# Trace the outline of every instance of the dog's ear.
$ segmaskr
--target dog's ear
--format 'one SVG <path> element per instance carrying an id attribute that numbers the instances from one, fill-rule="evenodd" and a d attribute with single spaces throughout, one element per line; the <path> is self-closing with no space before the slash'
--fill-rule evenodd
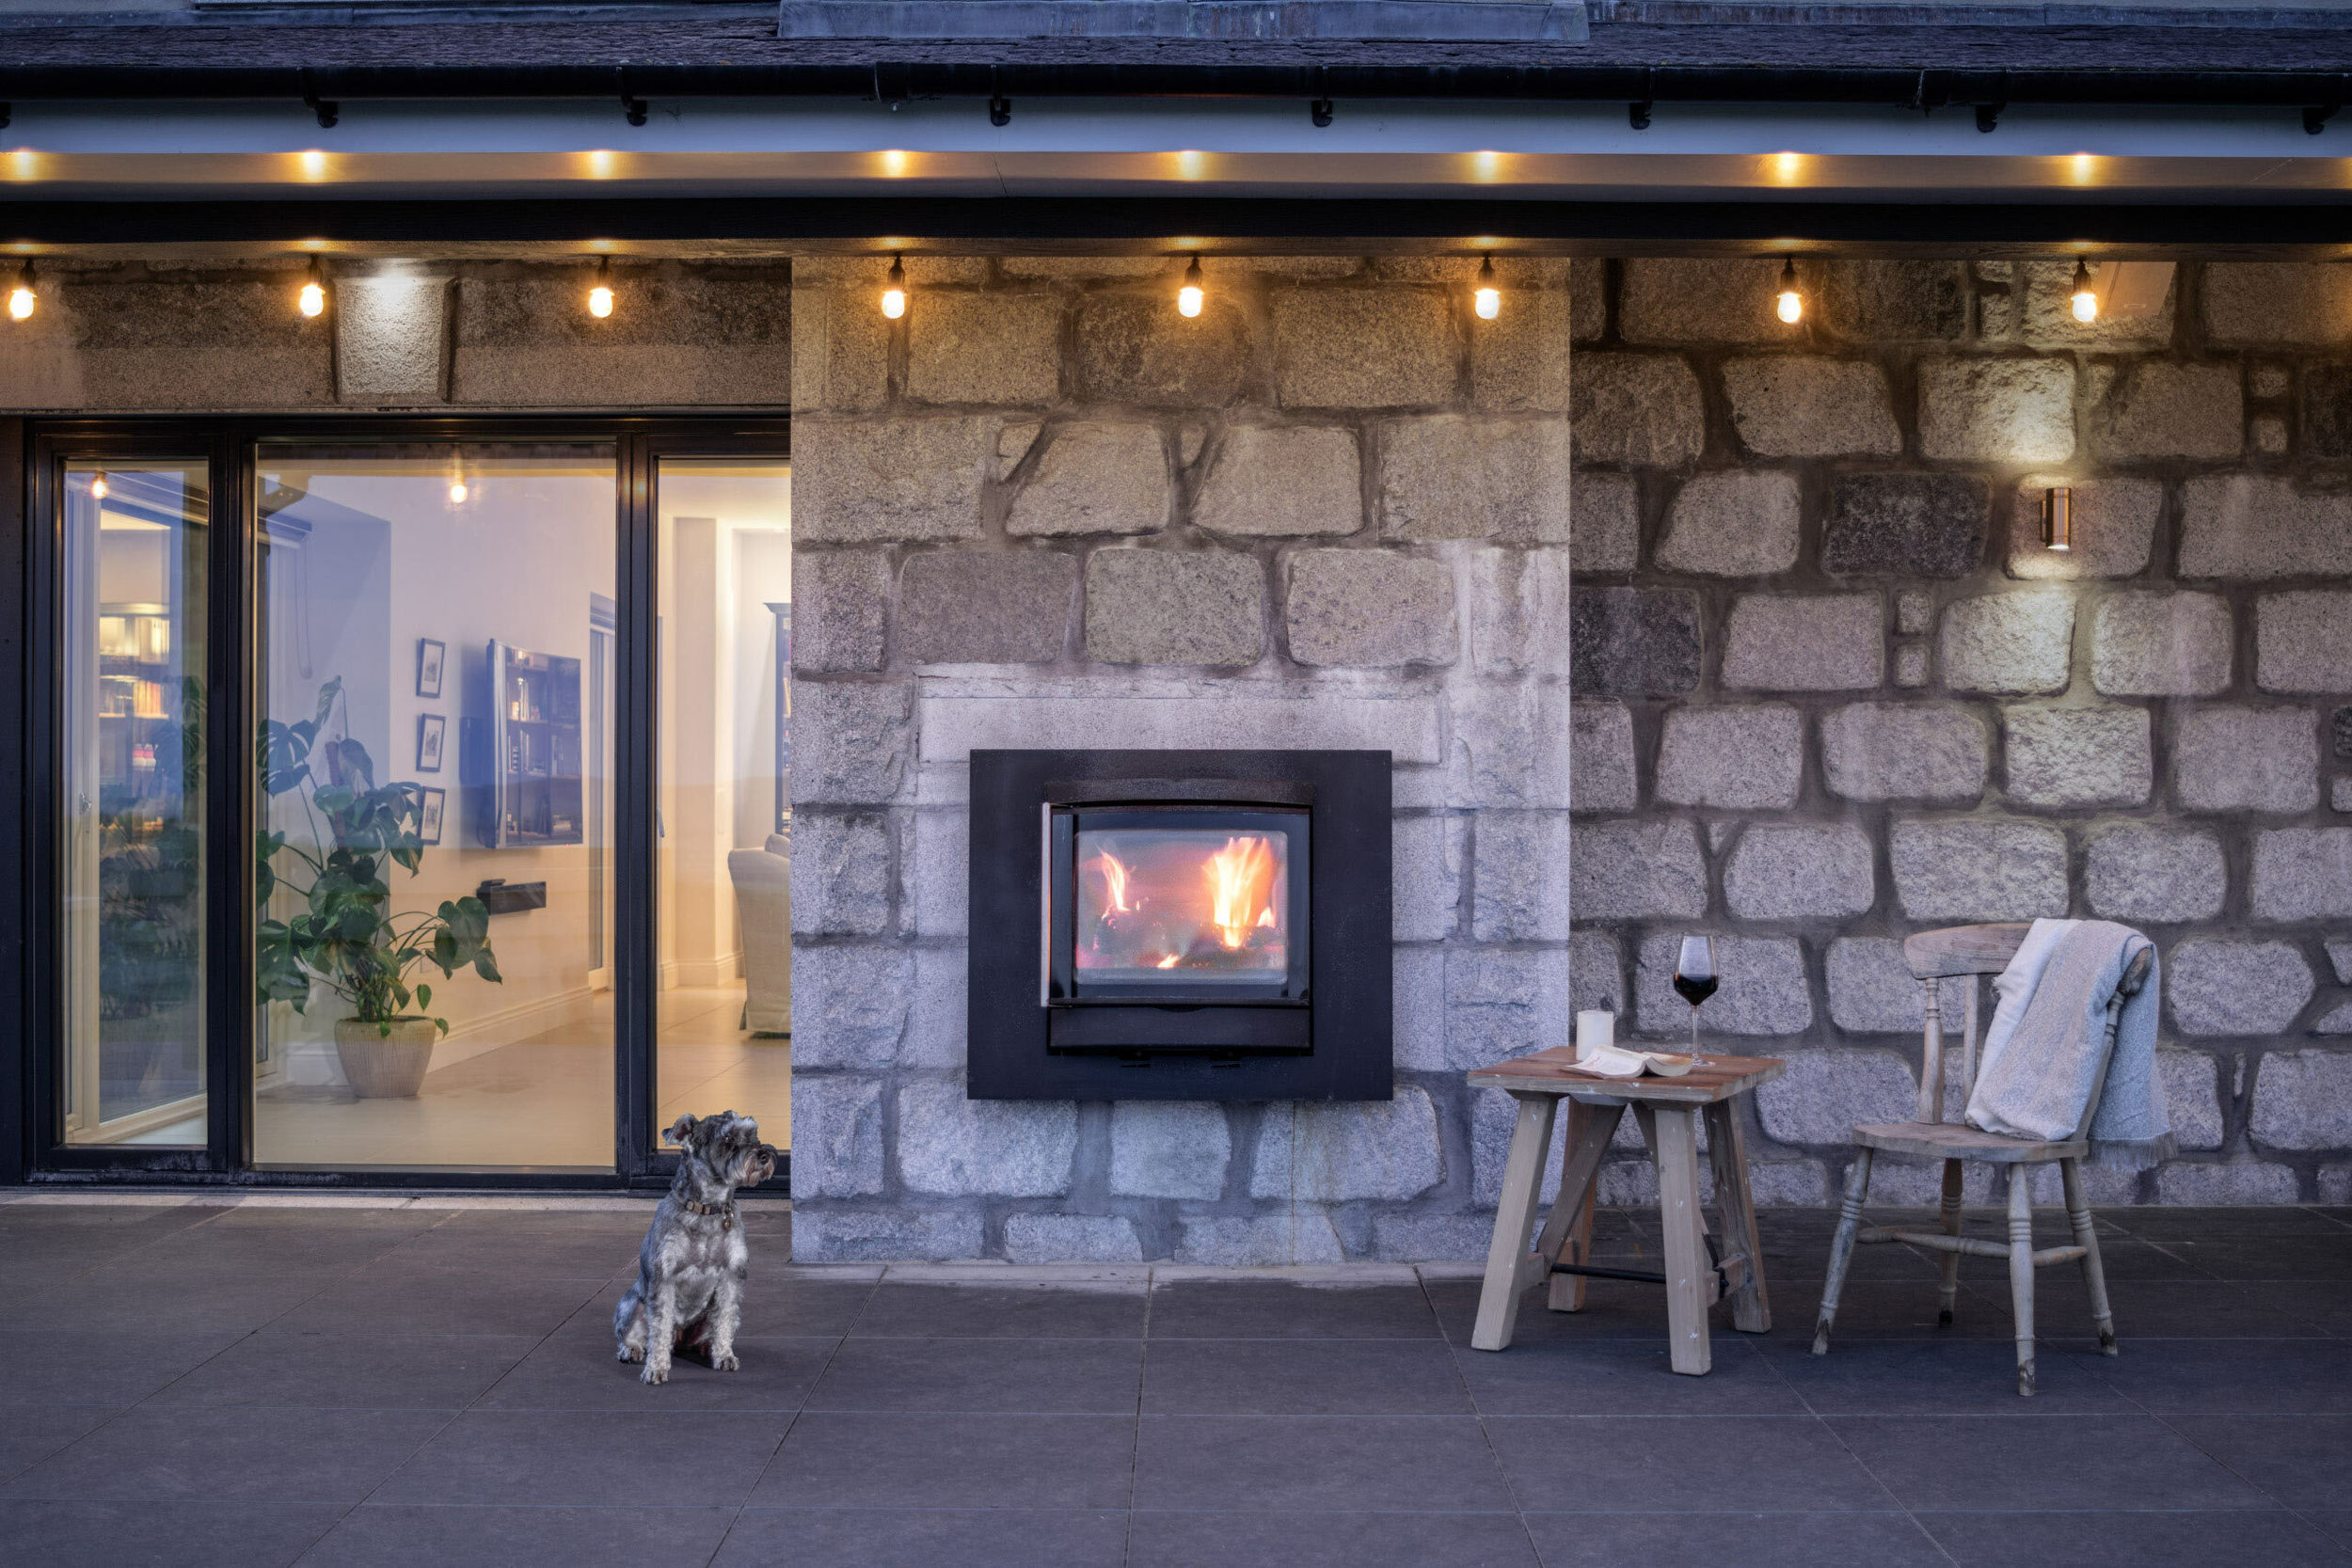
<path id="1" fill-rule="evenodd" d="M 697 1125 L 697 1118 L 689 1113 L 680 1116 L 663 1134 L 665 1141 L 683 1148 Z"/>

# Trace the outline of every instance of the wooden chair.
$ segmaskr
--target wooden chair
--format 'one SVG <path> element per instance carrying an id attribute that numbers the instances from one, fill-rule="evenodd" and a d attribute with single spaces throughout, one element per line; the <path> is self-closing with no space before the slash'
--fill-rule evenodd
<path id="1" fill-rule="evenodd" d="M 2020 1395 L 2035 1393 L 2034 1269 L 2074 1260 L 2081 1264 L 2103 1354 L 2118 1352 L 2096 1236 L 2078 1165 L 2090 1149 L 2085 1132 L 2095 1115 L 2123 1005 L 2144 986 L 2151 968 L 2152 950 L 2143 950 L 2128 968 L 2108 1006 L 2101 1064 L 2081 1125 L 2066 1140 L 2042 1141 L 1984 1132 L 1945 1119 L 1945 1061 L 1939 981 L 1965 980 L 1963 1105 L 1977 1078 L 1979 980 L 2005 969 L 2031 927 L 2025 923 L 1961 927 L 1915 934 L 1904 942 L 1906 963 L 1926 990 L 1924 1057 L 1915 1122 L 1858 1126 L 1852 1131 L 1855 1150 L 1832 1249 L 1813 1348 L 1816 1356 L 1825 1354 L 1853 1244 L 1901 1242 L 1941 1252 L 1939 1326 L 1953 1322 L 1961 1255 L 2004 1258 L 2009 1261 Z M 1942 1160 L 1941 1232 L 1859 1226 L 1875 1156 Z M 2009 1166 L 2007 1243 L 1962 1236 L 1963 1171 L 1967 1161 Z M 2030 1182 L 2032 1166 L 2057 1163 L 2075 1244 L 2036 1250 L 2032 1244 Z"/>

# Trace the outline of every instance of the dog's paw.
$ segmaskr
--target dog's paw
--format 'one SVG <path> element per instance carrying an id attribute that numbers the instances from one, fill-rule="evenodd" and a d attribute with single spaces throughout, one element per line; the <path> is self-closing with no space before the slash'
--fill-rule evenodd
<path id="1" fill-rule="evenodd" d="M 656 1386 L 667 1382 L 668 1369 L 649 1363 L 640 1374 L 641 1383 L 647 1386 Z"/>
<path id="2" fill-rule="evenodd" d="M 642 1348 L 621 1345 L 616 1351 L 616 1360 L 625 1363 L 634 1363 L 642 1361 L 644 1357 L 644 1353 Z"/>
<path id="3" fill-rule="evenodd" d="M 730 1352 L 713 1356 L 710 1364 L 715 1370 L 723 1371 L 732 1371 L 739 1370 L 739 1359 Z"/>

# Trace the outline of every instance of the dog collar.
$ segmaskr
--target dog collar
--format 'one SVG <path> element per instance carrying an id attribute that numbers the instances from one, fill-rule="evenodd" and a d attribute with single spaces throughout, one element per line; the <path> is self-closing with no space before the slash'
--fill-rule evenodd
<path id="1" fill-rule="evenodd" d="M 704 1216 L 717 1214 L 723 1216 L 722 1232 L 731 1230 L 736 1214 L 736 1205 L 731 1201 L 719 1205 L 709 1205 L 691 1200 L 680 1199 L 679 1206 L 686 1212 Z"/>

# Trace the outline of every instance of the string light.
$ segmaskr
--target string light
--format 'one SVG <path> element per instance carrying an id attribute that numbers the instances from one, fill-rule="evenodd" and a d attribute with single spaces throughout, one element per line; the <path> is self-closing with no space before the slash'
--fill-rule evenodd
<path id="1" fill-rule="evenodd" d="M 1195 254 L 1184 275 L 1177 300 L 1179 314 L 1186 318 L 1198 318 L 1201 313 L 1204 302 L 1203 276 L 1199 257 Z"/>
<path id="2" fill-rule="evenodd" d="M 595 282 L 587 295 L 587 306 L 591 316 L 599 319 L 609 318 L 612 314 L 614 302 L 613 292 L 610 285 L 610 258 L 602 258 L 599 261 Z"/>
<path id="3" fill-rule="evenodd" d="M 32 283 L 32 269 L 30 261 L 20 264 L 8 295 L 8 312 L 12 321 L 24 321 L 33 315 L 38 305 L 38 297 Z"/>
<path id="4" fill-rule="evenodd" d="M 905 316 L 908 303 L 906 277 L 901 258 L 894 255 L 893 261 L 885 279 L 885 286 L 881 301 L 882 311 L 886 319 L 897 320 Z"/>
<path id="5" fill-rule="evenodd" d="M 103 469 L 95 474 L 90 484 L 90 494 L 94 499 L 103 500 L 110 494 L 110 485 Z"/>
<path id="6" fill-rule="evenodd" d="M 2099 303 L 2086 261 L 2078 259 L 2072 284 L 2071 300 L 2072 314 L 2078 323 L 2088 324 L 2094 322 L 2098 314 Z"/>
<path id="7" fill-rule="evenodd" d="M 1501 293 L 1489 256 L 1483 260 L 1473 294 L 1474 311 L 1481 320 L 1495 320 L 1500 314 Z"/>
<path id="8" fill-rule="evenodd" d="M 1780 277 L 1776 306 L 1777 318 L 1784 324 L 1796 325 L 1803 319 L 1804 302 L 1792 258 L 1787 258 Z"/>
<path id="9" fill-rule="evenodd" d="M 313 318 L 321 316 L 326 309 L 326 298 L 320 264 L 314 257 L 310 262 L 298 296 L 298 307 L 303 317 Z"/>
<path id="10" fill-rule="evenodd" d="M 454 506 L 465 504 L 469 496 L 469 487 L 466 480 L 461 450 L 453 449 L 453 453 L 452 477 L 447 493 L 450 503 Z"/>

